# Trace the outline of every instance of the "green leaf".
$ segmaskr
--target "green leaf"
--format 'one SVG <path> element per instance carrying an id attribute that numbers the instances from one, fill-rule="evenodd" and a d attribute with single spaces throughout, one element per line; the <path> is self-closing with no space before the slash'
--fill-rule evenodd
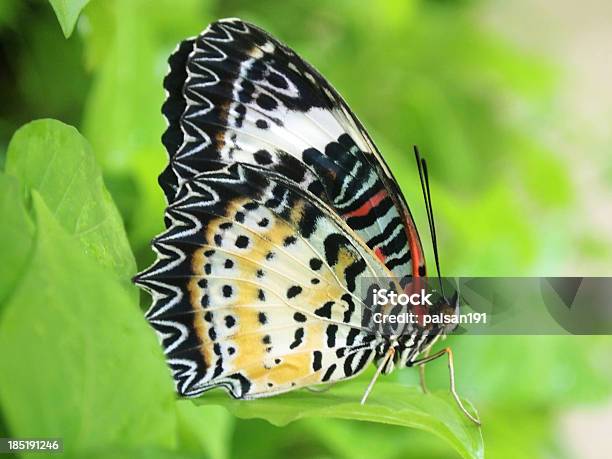
<path id="1" fill-rule="evenodd" d="M 34 225 L 26 211 L 22 189 L 17 179 L 0 173 L 0 215 L 2 215 L 3 223 L 0 227 L 0 241 L 4 241 L 2 248 L 2 261 L 0 265 L 0 313 L 5 300 L 16 284 L 27 262 L 32 249 L 35 229 Z"/>
<path id="2" fill-rule="evenodd" d="M 348 382 L 335 386 L 325 393 L 313 394 L 302 391 L 254 401 L 240 401 L 231 399 L 220 391 L 207 394 L 193 402 L 202 405 L 222 405 L 239 418 L 247 419 L 262 418 L 277 426 L 282 426 L 295 420 L 312 417 L 322 417 L 376 422 L 420 429 L 434 434 L 446 441 L 465 458 L 484 458 L 484 447 L 480 429 L 471 422 L 457 407 L 450 394 L 446 391 L 424 395 L 419 388 L 386 382 L 379 382 L 365 405 L 360 405 L 359 401 L 364 389 L 363 382 Z"/>
<path id="3" fill-rule="evenodd" d="M 28 124 L 18 130 L 10 142 L 7 155 L 6 172 L 18 177 L 29 187 L 38 191 L 45 202 L 65 229 L 80 241 L 87 256 L 101 265 L 112 269 L 123 279 L 127 281 L 136 271 L 135 261 L 128 242 L 120 215 L 104 185 L 101 172 L 86 140 L 72 127 L 55 120 L 38 120 Z"/>
<path id="4" fill-rule="evenodd" d="M 417 451 L 419 459 L 458 457 L 449 444 L 430 434 L 420 430 L 414 429 L 409 430 L 398 426 L 393 426 L 386 424 L 377 424 L 343 420 L 325 419 L 306 419 L 298 422 L 310 435 L 330 449 L 334 457 L 350 459 L 372 459 L 372 451 L 376 451 L 376 459 L 395 459 L 403 457 L 413 457 Z"/>
<path id="5" fill-rule="evenodd" d="M 79 16 L 84 7 L 88 4 L 89 0 L 49 0 L 49 1 L 55 12 L 65 37 L 69 38 L 73 31 Z"/>
<path id="6" fill-rule="evenodd" d="M 62 228 L 39 193 L 34 191 L 31 196 L 37 231 L 34 251 L 26 271 L 5 307 L 0 323 L 0 374 L 5 375 L 0 386 L 0 405 L 11 435 L 18 437 L 59 437 L 64 439 L 66 452 L 71 456 L 81 457 L 81 453 L 111 446 L 173 449 L 175 441 L 175 421 L 174 394 L 169 373 L 157 342 L 134 303 L 113 274 L 100 267 L 82 252 L 80 245 Z"/>
<path id="7" fill-rule="evenodd" d="M 178 439 L 178 449 L 183 452 L 188 452 L 200 456 L 203 451 L 208 459 L 229 459 L 231 436 L 233 431 L 234 419 L 223 407 L 215 406 L 196 407 L 190 400 L 179 400 L 176 404 L 177 409 Z"/>

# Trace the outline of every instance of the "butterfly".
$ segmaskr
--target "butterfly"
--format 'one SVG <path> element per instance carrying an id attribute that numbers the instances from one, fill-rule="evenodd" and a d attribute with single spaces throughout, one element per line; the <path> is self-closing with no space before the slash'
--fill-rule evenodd
<path id="1" fill-rule="evenodd" d="M 378 368 L 362 401 L 367 397 L 378 375 L 399 367 L 420 365 L 446 354 L 453 369 L 449 348 L 428 357 L 428 351 L 445 328 L 416 328 L 399 336 L 386 336 L 363 326 L 367 303 L 360 286 L 366 279 L 393 279 L 399 291 L 426 277 L 425 257 L 415 223 L 395 178 L 363 126 L 331 84 L 295 52 L 258 27 L 237 19 L 222 19 L 211 24 L 200 36 L 182 41 L 169 59 L 169 72 L 163 83 L 168 96 L 161 110 L 169 124 L 162 138 L 170 162 L 158 179 L 168 203 L 164 218 L 166 230 L 151 242 L 158 260 L 133 280 L 152 295 L 152 304 L 145 317 L 158 335 L 180 396 L 193 397 L 220 386 L 237 399 L 253 399 L 353 378 L 374 362 Z M 426 165 L 415 150 L 439 267 Z M 436 305 L 450 314 L 459 313 L 457 296 Z M 474 422 L 457 397 L 451 372 L 451 389 L 461 408 Z"/>

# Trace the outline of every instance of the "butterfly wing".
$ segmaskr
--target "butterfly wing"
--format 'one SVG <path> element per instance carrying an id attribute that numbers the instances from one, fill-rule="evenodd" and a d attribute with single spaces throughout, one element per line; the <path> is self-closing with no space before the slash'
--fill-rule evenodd
<path id="1" fill-rule="evenodd" d="M 163 110 L 169 124 L 163 140 L 170 156 L 170 164 L 159 179 L 170 203 L 174 200 L 182 182 L 205 171 L 222 169 L 225 165 L 237 162 L 261 166 L 276 172 L 319 197 L 346 222 L 396 277 L 425 276 L 425 265 L 420 241 L 408 207 L 391 172 L 361 124 L 340 96 L 320 74 L 293 51 L 256 26 L 234 19 L 213 22 L 199 37 L 182 42 L 170 59 L 170 71 L 165 81 L 168 97 Z"/>
<path id="2" fill-rule="evenodd" d="M 200 174 L 181 184 L 166 212 L 168 227 L 153 243 L 159 258 L 154 265 L 137 277 L 136 282 L 151 292 L 154 303 L 145 316 L 160 336 L 180 394 L 192 397 L 214 387 L 224 387 L 236 398 L 252 398 L 271 395 L 307 385 L 337 381 L 355 376 L 372 361 L 385 343 L 384 338 L 366 328 L 368 310 L 362 290 L 362 282 L 390 275 L 369 249 L 352 236 L 352 230 L 323 203 L 276 173 L 244 164 L 232 164 L 220 170 Z"/>

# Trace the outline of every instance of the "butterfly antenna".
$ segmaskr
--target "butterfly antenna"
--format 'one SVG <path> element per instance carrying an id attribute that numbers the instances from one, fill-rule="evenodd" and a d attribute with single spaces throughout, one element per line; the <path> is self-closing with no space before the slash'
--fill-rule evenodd
<path id="1" fill-rule="evenodd" d="M 446 298 L 442 284 L 438 250 L 437 238 L 433 213 L 427 165 L 425 159 L 421 157 L 417 145 L 414 146 L 415 157 L 419 174 L 422 191 L 425 203 L 433 249 L 436 268 L 440 289 L 443 297 Z"/>

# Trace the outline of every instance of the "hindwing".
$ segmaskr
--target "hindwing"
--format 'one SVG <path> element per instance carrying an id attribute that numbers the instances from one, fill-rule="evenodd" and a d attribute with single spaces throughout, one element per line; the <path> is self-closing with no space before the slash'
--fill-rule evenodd
<path id="1" fill-rule="evenodd" d="M 361 283 L 363 279 L 389 277 L 390 273 L 342 220 L 334 217 L 322 201 L 313 198 L 275 173 L 242 164 L 234 164 L 219 171 L 204 173 L 182 183 L 166 213 L 168 228 L 153 244 L 159 260 L 136 279 L 139 284 L 150 291 L 155 301 L 145 316 L 160 336 L 180 394 L 194 396 L 213 387 L 224 386 L 235 398 L 250 398 L 269 395 L 308 385 L 342 380 L 356 375 L 374 358 L 385 339 L 364 327 L 364 313 L 367 309 Z"/>

